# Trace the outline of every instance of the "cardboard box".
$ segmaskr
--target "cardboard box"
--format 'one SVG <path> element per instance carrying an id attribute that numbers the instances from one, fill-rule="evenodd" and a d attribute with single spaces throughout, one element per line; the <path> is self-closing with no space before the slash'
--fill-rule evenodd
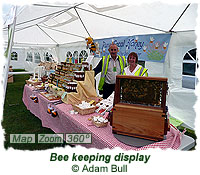
<path id="1" fill-rule="evenodd" d="M 8 78 L 7 82 L 9 83 L 13 83 L 14 82 L 13 75 L 8 73 Z M 9 66 L 9 72 L 13 72 L 12 66 Z"/>
<path id="2" fill-rule="evenodd" d="M 10 75 L 9 73 L 7 83 L 13 83 L 14 82 L 13 75 Z"/>

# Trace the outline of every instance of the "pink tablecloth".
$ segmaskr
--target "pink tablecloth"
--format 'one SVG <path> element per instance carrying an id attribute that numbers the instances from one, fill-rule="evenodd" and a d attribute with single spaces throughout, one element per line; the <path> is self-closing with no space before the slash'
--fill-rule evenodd
<path id="1" fill-rule="evenodd" d="M 90 126 L 90 121 L 88 121 L 88 117 L 95 114 L 87 115 L 82 116 L 78 114 L 74 115 L 70 114 L 69 111 L 72 110 L 72 106 L 64 103 L 54 106 L 58 113 L 58 116 L 54 118 L 49 114 L 47 112 L 47 107 L 49 102 L 46 98 L 39 94 L 39 92 L 34 92 L 32 88 L 26 85 L 25 84 L 23 95 L 23 101 L 27 108 L 32 113 L 40 119 L 43 127 L 51 128 L 55 133 L 92 133 L 92 144 L 81 144 L 88 148 L 98 148 L 98 149 L 120 147 L 125 150 L 144 150 L 150 148 L 158 148 L 165 149 L 167 148 L 178 149 L 181 143 L 181 138 L 182 134 L 175 128 L 171 125 L 170 132 L 168 132 L 166 140 L 161 141 L 139 148 L 129 146 L 119 141 L 113 136 L 112 131 L 112 127 L 109 125 L 103 128 L 98 128 L 94 126 Z M 38 98 L 39 103 L 34 103 L 30 98 L 31 94 L 35 94 Z"/>

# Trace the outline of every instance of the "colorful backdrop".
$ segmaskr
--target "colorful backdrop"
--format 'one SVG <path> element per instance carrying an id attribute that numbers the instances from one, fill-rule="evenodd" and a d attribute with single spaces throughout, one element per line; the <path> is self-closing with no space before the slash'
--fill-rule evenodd
<path id="1" fill-rule="evenodd" d="M 98 44 L 99 49 L 99 53 L 95 55 L 98 57 L 106 56 L 109 54 L 108 50 L 109 46 L 112 42 L 116 44 L 119 48 L 119 55 L 127 57 L 130 52 L 136 52 L 138 55 L 139 60 L 144 61 L 163 62 L 165 61 L 165 57 L 167 52 L 171 36 L 171 34 L 152 34 L 148 35 L 143 35 L 131 36 L 117 37 L 94 40 L 94 42 Z"/>

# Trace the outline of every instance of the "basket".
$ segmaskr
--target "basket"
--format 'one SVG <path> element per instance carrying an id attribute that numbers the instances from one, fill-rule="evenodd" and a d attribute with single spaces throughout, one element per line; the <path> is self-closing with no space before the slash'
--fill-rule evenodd
<path id="1" fill-rule="evenodd" d="M 92 122 L 92 126 L 93 125 L 99 128 L 104 127 L 106 127 L 108 125 L 108 121 L 106 122 L 100 122 L 94 121 L 94 117 L 96 116 L 92 116 L 92 117 L 88 119 L 88 120 Z"/>
<path id="2" fill-rule="evenodd" d="M 92 120 L 92 124 L 99 128 L 102 127 L 106 127 L 108 123 L 109 122 L 103 123 L 104 122 L 98 123 L 100 122 L 94 122 L 96 121 Z"/>
<path id="3" fill-rule="evenodd" d="M 79 113 L 79 114 L 84 115 L 90 114 L 95 112 L 95 110 L 96 106 L 90 108 L 82 109 L 77 106 L 74 104 L 72 104 L 73 109 Z"/>
<path id="4" fill-rule="evenodd" d="M 26 84 L 29 85 L 30 83 L 33 87 L 34 86 L 38 85 L 42 83 L 42 81 L 37 81 L 39 82 L 28 80 L 26 80 Z"/>
<path id="5" fill-rule="evenodd" d="M 34 85 L 34 88 L 38 90 L 44 90 L 46 88 L 43 86 Z"/>
<path id="6" fill-rule="evenodd" d="M 40 92 L 40 94 L 50 101 L 59 100 L 62 98 L 60 96 L 56 97 L 55 95 L 49 94 L 45 92 Z"/>

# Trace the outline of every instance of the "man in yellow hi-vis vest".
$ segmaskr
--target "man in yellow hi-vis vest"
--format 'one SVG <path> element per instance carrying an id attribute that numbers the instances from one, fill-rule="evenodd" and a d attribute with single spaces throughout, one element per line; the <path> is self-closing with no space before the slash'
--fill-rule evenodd
<path id="1" fill-rule="evenodd" d="M 122 56 L 117 55 L 118 51 L 118 49 L 117 45 L 112 43 L 109 47 L 108 52 L 109 50 L 110 55 L 106 56 L 104 56 L 97 66 L 94 68 L 95 74 L 96 76 L 100 71 L 101 73 L 101 77 L 99 83 L 98 89 L 100 94 L 103 94 L 103 98 L 105 99 L 109 97 L 115 89 L 116 77 L 116 75 L 123 75 L 124 73 L 124 67 L 126 67 L 126 60 L 124 56 L 120 57 Z"/>

